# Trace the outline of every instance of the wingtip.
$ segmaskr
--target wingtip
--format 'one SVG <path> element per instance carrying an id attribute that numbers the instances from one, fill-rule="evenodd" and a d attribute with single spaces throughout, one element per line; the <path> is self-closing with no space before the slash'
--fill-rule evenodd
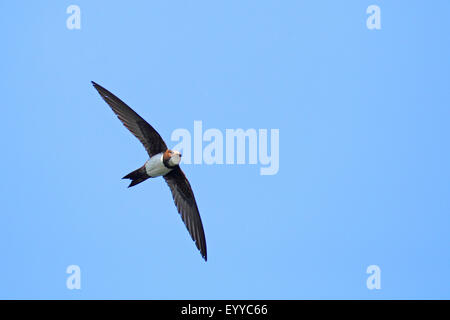
<path id="1" fill-rule="evenodd" d="M 207 261 L 207 255 L 206 251 L 201 250 L 200 253 L 202 257 L 205 261 L 206 263 Z"/>

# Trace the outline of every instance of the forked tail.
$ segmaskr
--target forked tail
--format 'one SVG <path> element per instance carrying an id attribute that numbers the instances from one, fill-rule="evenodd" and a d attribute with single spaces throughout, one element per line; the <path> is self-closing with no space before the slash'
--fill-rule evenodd
<path id="1" fill-rule="evenodd" d="M 131 187 L 136 185 L 144 181 L 149 178 L 145 169 L 145 165 L 140 168 L 136 170 L 133 171 L 122 178 L 123 179 L 128 179 L 132 180 L 129 186 L 127 187 Z"/>

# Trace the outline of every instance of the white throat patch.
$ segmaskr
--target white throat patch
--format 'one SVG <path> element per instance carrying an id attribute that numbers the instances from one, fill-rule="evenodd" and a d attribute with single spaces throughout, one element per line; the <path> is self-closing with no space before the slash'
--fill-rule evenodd
<path id="1" fill-rule="evenodd" d="M 169 160 L 168 163 L 170 166 L 175 166 L 179 164 L 181 160 L 181 156 L 180 152 L 176 151 L 173 151 L 173 154 Z"/>

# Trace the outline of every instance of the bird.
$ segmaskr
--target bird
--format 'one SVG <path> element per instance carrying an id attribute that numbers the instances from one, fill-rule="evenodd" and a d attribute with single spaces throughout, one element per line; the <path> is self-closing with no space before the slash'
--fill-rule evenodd
<path id="1" fill-rule="evenodd" d="M 131 181 L 128 187 L 132 187 L 150 178 L 154 178 L 162 176 L 170 189 L 175 205 L 191 237 L 204 260 L 207 261 L 207 249 L 205 235 L 203 225 L 193 191 L 189 182 L 179 165 L 181 160 L 182 154 L 178 151 L 168 149 L 166 144 L 159 134 L 153 127 L 126 104 L 116 96 L 100 85 L 92 81 L 93 86 L 123 124 L 142 144 L 148 153 L 149 159 L 145 162 L 143 166 L 124 176 L 122 179 L 130 179 Z"/>

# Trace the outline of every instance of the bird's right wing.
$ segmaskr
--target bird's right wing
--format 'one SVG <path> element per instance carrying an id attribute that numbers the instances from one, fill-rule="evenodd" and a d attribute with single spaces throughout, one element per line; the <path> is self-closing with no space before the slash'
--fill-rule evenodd
<path id="1" fill-rule="evenodd" d="M 110 107 L 124 125 L 144 146 L 150 157 L 154 155 L 167 150 L 167 147 L 164 141 L 156 130 L 148 123 L 120 99 L 103 87 L 92 81 L 92 84 L 104 100 Z"/>
<path id="2" fill-rule="evenodd" d="M 191 186 L 185 175 L 179 166 L 178 166 L 167 174 L 164 177 L 172 193 L 173 198 L 178 211 L 190 234 L 205 261 L 207 260 L 207 254 L 206 241 L 203 227 L 199 212 Z"/>

